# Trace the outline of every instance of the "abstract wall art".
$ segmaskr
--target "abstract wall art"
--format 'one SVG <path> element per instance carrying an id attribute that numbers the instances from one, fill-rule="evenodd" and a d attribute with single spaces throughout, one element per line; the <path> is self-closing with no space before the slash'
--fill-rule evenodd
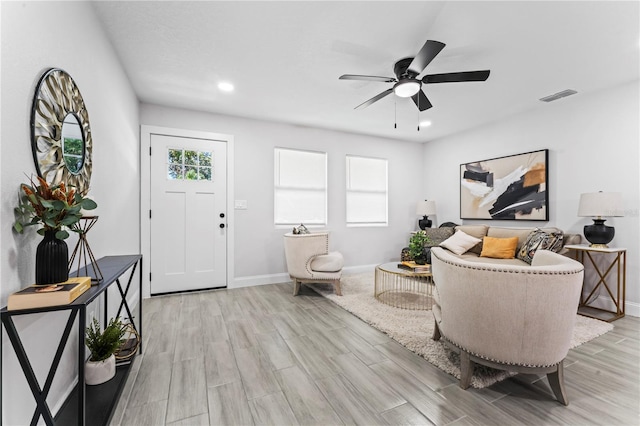
<path id="1" fill-rule="evenodd" d="M 511 220 L 549 221 L 548 178 L 548 149 L 536 151 L 481 161 L 472 162 L 460 165 L 460 219 L 470 219 Z"/>

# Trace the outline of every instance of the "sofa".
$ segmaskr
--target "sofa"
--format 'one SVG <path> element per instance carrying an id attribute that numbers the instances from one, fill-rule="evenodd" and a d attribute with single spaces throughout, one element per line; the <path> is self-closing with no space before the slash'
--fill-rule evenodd
<path id="1" fill-rule="evenodd" d="M 551 249 L 561 254 L 567 254 L 568 250 L 563 246 L 574 244 L 581 244 L 581 234 L 563 233 L 560 229 L 552 227 L 545 228 L 523 227 L 503 227 L 484 225 L 457 225 L 449 222 L 449 226 L 442 226 L 438 228 L 427 228 L 424 232 L 429 236 L 431 241 L 425 245 L 427 263 L 431 263 L 430 256 L 430 248 L 439 246 L 460 231 L 480 241 L 463 253 L 457 255 L 461 258 L 473 262 L 488 262 L 505 265 L 517 265 L 521 266 L 530 264 L 531 255 L 519 255 L 523 247 L 527 242 L 535 248 Z M 481 257 L 485 237 L 500 238 L 518 237 L 514 258 L 493 258 Z M 559 246 L 551 246 L 549 241 L 540 241 L 539 234 L 549 234 L 560 238 Z M 406 252 L 403 248 L 402 260 L 414 260 L 407 257 Z M 538 231 L 539 235 L 531 235 Z"/>
<path id="2" fill-rule="evenodd" d="M 568 257 L 548 250 L 535 250 L 531 264 L 519 259 L 498 259 L 481 257 L 474 252 L 456 254 L 442 247 L 432 247 L 431 254 L 433 279 L 435 284 L 433 312 L 435 323 L 434 340 L 444 339 L 455 350 L 460 353 L 461 365 L 460 386 L 465 389 L 470 386 L 474 363 L 510 371 L 547 375 L 552 390 L 558 401 L 565 405 L 569 404 L 563 381 L 563 361 L 569 351 L 583 279 L 583 265 Z M 525 240 L 524 231 L 497 229 L 489 227 L 486 234 L 520 236 Z M 463 228 L 470 232 L 478 229 Z"/>

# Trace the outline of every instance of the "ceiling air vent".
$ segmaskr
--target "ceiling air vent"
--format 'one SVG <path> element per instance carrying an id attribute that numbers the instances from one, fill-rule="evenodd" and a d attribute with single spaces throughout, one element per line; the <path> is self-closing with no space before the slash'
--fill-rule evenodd
<path id="1" fill-rule="evenodd" d="M 577 91 L 571 89 L 568 89 L 561 91 L 551 95 L 541 98 L 540 101 L 546 102 L 550 102 L 569 96 L 573 95 L 577 93 Z"/>

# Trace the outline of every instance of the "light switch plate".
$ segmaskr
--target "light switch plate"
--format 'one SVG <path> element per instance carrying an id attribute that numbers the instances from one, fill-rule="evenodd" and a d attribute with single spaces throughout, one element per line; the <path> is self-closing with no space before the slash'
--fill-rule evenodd
<path id="1" fill-rule="evenodd" d="M 235 209 L 238 210 L 246 210 L 247 208 L 247 200 L 235 200 Z"/>

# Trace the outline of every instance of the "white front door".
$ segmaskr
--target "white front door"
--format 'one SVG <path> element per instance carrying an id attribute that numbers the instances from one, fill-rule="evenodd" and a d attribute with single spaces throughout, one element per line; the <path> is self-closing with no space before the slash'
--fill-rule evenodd
<path id="1" fill-rule="evenodd" d="M 227 236 L 226 223 L 227 207 L 226 142 L 222 141 L 156 134 L 151 134 L 151 172 L 150 249 L 151 295 L 210 288 L 227 287 Z"/>

